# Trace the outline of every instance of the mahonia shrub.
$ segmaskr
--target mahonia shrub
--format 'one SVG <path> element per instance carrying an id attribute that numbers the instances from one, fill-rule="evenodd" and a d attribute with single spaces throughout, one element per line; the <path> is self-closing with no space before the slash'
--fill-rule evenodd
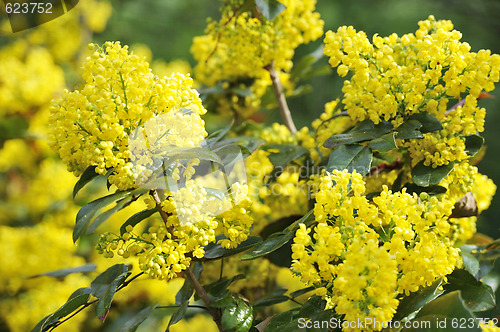
<path id="1" fill-rule="evenodd" d="M 488 208 L 497 186 L 476 168 L 483 154 L 485 110 L 479 103 L 499 80 L 500 56 L 485 50 L 474 53 L 449 21 L 427 18 L 414 34 L 369 37 L 349 26 L 326 32 L 323 51 L 329 62 L 328 70 L 315 67 L 319 52 L 300 63 L 299 72 L 293 72 L 295 48 L 322 37 L 324 24 L 315 10 L 316 1 L 258 0 L 224 0 L 219 21 L 209 20 L 205 35 L 194 38 L 191 50 L 197 63 L 193 77 L 177 72 L 156 76 L 146 59 L 117 42 L 89 46 L 90 54 L 82 63 L 82 84 L 54 99 L 50 108 L 48 142 L 70 171 L 80 178 L 72 190 L 75 197 L 89 182 L 100 178 L 111 192 L 84 205 L 77 214 L 72 240 L 87 244 L 95 238 L 85 236 L 102 228 L 95 250 L 114 263 L 85 287 L 78 289 L 59 310 L 41 320 L 33 331 L 51 331 L 83 309 L 95 303 L 96 316 L 104 322 L 112 309 L 114 294 L 137 280 L 159 279 L 171 285 L 179 280 L 184 283 L 169 306 L 150 293 L 149 305 L 131 319 L 129 313 L 121 330 L 132 331 L 158 309 L 176 308 L 159 323 L 169 331 L 190 310 L 204 308 L 211 318 L 197 312 L 176 326 L 180 329 L 210 326 L 220 331 L 275 331 L 317 328 L 322 331 L 379 331 L 392 322 L 428 322 L 438 328 L 437 316 L 448 319 L 448 325 L 462 318 L 486 330 L 499 322 L 478 317 L 496 306 L 493 289 L 487 281 L 500 247 L 496 241 L 475 242 L 477 215 Z M 329 73 L 333 67 L 344 80 L 341 96 L 325 104 L 323 113 L 307 127 L 296 130 L 285 96 L 293 95 L 302 77 Z M 206 113 L 234 115 L 234 122 L 207 131 L 203 117 Z M 252 121 L 256 112 L 269 108 L 278 109 L 284 123 L 263 124 Z M 141 203 L 142 207 L 125 217 L 126 208 Z M 149 51 L 139 44 L 136 51 L 151 56 Z M 14 153 L 15 143 L 4 153 Z M 0 87 L 0 98 L 7 98 Z"/>

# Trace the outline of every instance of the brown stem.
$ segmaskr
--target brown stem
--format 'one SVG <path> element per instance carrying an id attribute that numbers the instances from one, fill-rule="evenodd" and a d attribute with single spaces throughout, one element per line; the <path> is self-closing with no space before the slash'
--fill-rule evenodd
<path id="1" fill-rule="evenodd" d="M 290 110 L 287 103 L 284 95 L 282 86 L 274 65 L 274 61 L 269 65 L 264 68 L 269 72 L 278 104 L 279 110 L 280 110 L 280 114 L 285 124 L 293 135 L 297 130 L 293 121 Z"/>
<path id="2" fill-rule="evenodd" d="M 211 306 L 211 300 L 205 290 L 189 267 L 187 267 L 184 274 L 189 281 L 193 286 L 196 292 L 205 305 L 207 309 L 210 313 L 220 332 L 224 331 L 222 327 L 221 318 L 221 313 L 219 309 Z"/>

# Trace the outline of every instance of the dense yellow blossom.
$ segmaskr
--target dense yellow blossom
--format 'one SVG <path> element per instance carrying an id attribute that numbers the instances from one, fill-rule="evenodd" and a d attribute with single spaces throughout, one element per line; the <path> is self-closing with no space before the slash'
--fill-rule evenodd
<path id="1" fill-rule="evenodd" d="M 81 89 L 71 92 L 65 91 L 63 97 L 51 107 L 51 131 L 49 135 L 49 145 L 58 152 L 68 169 L 78 175 L 89 166 L 96 166 L 96 173 L 105 174 L 110 167 L 114 169 L 108 180 L 120 189 L 127 189 L 135 186 L 128 142 L 129 136 L 137 127 L 158 115 L 165 114 L 167 118 L 175 119 L 170 130 L 166 144 L 172 144 L 171 139 L 177 138 L 175 142 L 177 146 L 197 146 L 205 136 L 204 124 L 199 115 L 206 113 L 196 91 L 190 88 L 193 80 L 188 76 L 177 74 L 162 78 L 153 75 L 147 62 L 140 60 L 137 56 L 128 53 L 128 46 L 121 47 L 120 43 L 107 42 L 103 48 L 93 45 L 89 46 L 95 51 L 83 64 L 85 85 Z M 170 122 L 164 119 L 164 124 Z"/>
<path id="2" fill-rule="evenodd" d="M 340 76 L 346 76 L 348 72 L 352 72 L 352 77 L 345 81 L 343 89 L 344 97 L 342 101 L 351 118 L 361 120 L 368 118 L 377 123 L 382 120 L 392 121 L 395 126 L 401 124 L 404 118 L 413 113 L 426 112 L 434 115 L 442 121 L 451 105 L 447 105 L 450 99 L 461 99 L 461 93 L 467 92 L 470 96 L 461 110 L 456 110 L 475 118 L 474 122 L 459 117 L 454 121 L 459 121 L 470 132 L 477 130 L 482 131 L 484 120 L 484 110 L 478 108 L 474 101 L 483 90 L 490 91 L 494 89 L 494 83 L 499 81 L 500 56 L 485 50 L 471 53 L 469 43 L 460 42 L 462 35 L 459 31 L 453 30 L 453 24 L 449 21 L 436 21 L 432 15 L 428 20 L 419 22 L 419 28 L 415 34 L 410 33 L 399 37 L 395 34 L 383 38 L 377 35 L 373 36 L 372 44 L 364 32 L 358 32 L 352 27 L 340 27 L 336 32 L 328 31 L 325 38 L 325 54 L 330 57 L 330 64 L 337 69 Z"/>
<path id="3" fill-rule="evenodd" d="M 334 309 L 348 320 L 352 320 L 362 314 L 383 321 L 391 320 L 397 306 L 396 295 L 413 292 L 452 272 L 456 265 L 459 257 L 459 249 L 455 248 L 449 234 L 451 227 L 448 217 L 452 211 L 455 201 L 444 195 L 439 198 L 425 194 L 419 196 L 407 194 L 405 189 L 399 192 L 391 192 L 386 185 L 382 185 L 382 192 L 370 202 L 365 195 L 365 183 L 361 175 L 355 172 L 333 170 L 324 174 L 315 181 L 319 181 L 318 191 L 315 196 L 316 201 L 314 211 L 316 226 L 308 228 L 302 223 L 292 244 L 293 260 L 292 268 L 305 283 L 317 287 L 320 295 L 327 299 L 328 307 Z M 374 276 L 367 278 L 354 271 L 372 271 L 369 266 L 365 269 L 359 258 L 373 255 L 373 270 Z M 376 282 L 377 276 L 389 283 Z M 366 293 L 359 291 L 366 288 L 372 289 Z M 355 273 L 348 277 L 347 273 Z M 370 280 L 370 284 L 366 284 L 366 280 Z M 369 300 L 364 295 L 374 299 Z"/>
<path id="4" fill-rule="evenodd" d="M 39 106 L 49 103 L 51 99 L 57 96 L 64 87 L 65 81 L 63 72 L 61 68 L 55 64 L 52 55 L 45 48 L 39 47 L 31 47 L 25 41 L 21 40 L 11 45 L 3 48 L 0 52 L 0 115 L 4 116 L 14 113 L 33 113 L 38 110 Z"/>
<path id="5" fill-rule="evenodd" d="M 210 21 L 205 31 L 205 35 L 194 38 L 191 52 L 198 63 L 195 69 L 196 80 L 205 85 L 214 86 L 217 82 L 225 80 L 235 84 L 235 88 L 241 87 L 239 79 L 255 79 L 250 85 L 250 95 L 244 96 L 232 93 L 228 99 L 219 99 L 220 109 L 234 110 L 246 116 L 258 110 L 260 106 L 260 99 L 271 84 L 270 76 L 265 67 L 273 62 L 279 76 L 285 87 L 291 87 L 288 75 L 293 65 L 292 60 L 295 50 L 299 45 L 308 43 L 320 37 L 323 33 L 323 22 L 320 18 L 319 13 L 315 12 L 316 0 L 299 1 L 283 0 L 279 1 L 287 8 L 273 20 L 267 20 L 255 10 L 242 11 L 244 1 L 240 0 L 227 1 L 222 9 L 222 18 L 218 21 Z"/>
<path id="6" fill-rule="evenodd" d="M 396 311 L 399 302 L 396 298 L 396 287 L 398 272 L 396 263 L 385 249 L 379 246 L 376 240 L 370 240 L 366 243 L 356 239 L 351 245 L 344 261 L 338 267 L 338 274 L 333 284 L 333 294 L 331 298 L 327 298 L 327 307 L 335 307 L 336 312 L 344 316 L 345 321 L 364 321 L 368 318 L 380 322 L 389 322 Z M 374 326 L 364 326 L 369 329 L 378 330 L 382 328 L 374 324 Z M 345 331 L 363 331 L 362 328 L 345 329 Z"/>

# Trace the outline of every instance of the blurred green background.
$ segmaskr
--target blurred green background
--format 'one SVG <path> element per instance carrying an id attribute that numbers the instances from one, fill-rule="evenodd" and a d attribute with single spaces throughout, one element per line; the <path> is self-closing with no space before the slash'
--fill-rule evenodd
<path id="1" fill-rule="evenodd" d="M 432 14 L 438 19 L 448 19 L 453 21 L 456 29 L 463 33 L 462 41 L 467 41 L 471 46 L 473 51 L 488 49 L 495 53 L 500 53 L 500 0 L 419 0 L 353 0 L 349 1 L 335 0 L 318 0 L 317 8 L 325 22 L 325 31 L 344 25 L 352 25 L 358 30 L 364 30 L 370 38 L 375 33 L 385 36 L 394 32 L 400 35 L 411 32 L 415 32 L 418 27 L 417 22 L 425 19 Z M 154 58 L 169 61 L 176 59 L 184 59 L 195 65 L 189 50 L 193 36 L 204 34 L 207 16 L 218 20 L 220 1 L 212 0 L 112 0 L 114 11 L 107 30 L 103 33 L 95 36 L 95 41 L 119 40 L 124 44 L 142 43 L 148 45 L 153 52 Z M 334 72 L 330 75 L 313 78 L 310 83 L 314 92 L 288 101 L 298 127 L 310 124 L 311 120 L 323 111 L 323 104 L 340 96 L 341 81 Z M 500 122 L 500 90 L 497 83 L 497 89 L 492 94 L 494 98 L 480 101 L 480 105 L 487 109 L 486 125 L 484 134 L 488 148 L 484 158 L 478 166 L 481 173 L 488 175 L 496 184 L 500 186 L 500 173 L 495 171 L 500 164 L 500 141 L 496 127 Z M 479 231 L 495 238 L 500 236 L 500 197 L 498 193 L 490 208 L 481 215 L 478 224 Z M 296 53 L 297 59 L 321 46 L 323 40 L 319 40 L 314 43 L 299 48 Z M 322 61 L 327 62 L 326 57 Z"/>

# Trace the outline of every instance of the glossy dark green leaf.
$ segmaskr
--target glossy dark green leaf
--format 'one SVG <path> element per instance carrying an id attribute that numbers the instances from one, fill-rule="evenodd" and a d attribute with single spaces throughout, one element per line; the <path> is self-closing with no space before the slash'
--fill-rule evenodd
<path id="1" fill-rule="evenodd" d="M 304 147 L 292 144 L 266 144 L 261 147 L 262 150 L 270 151 L 271 153 L 268 158 L 274 166 L 284 166 L 290 162 L 304 155 L 308 151 Z"/>
<path id="2" fill-rule="evenodd" d="M 465 146 L 467 154 L 472 157 L 476 155 L 481 149 L 484 143 L 484 138 L 478 135 L 471 135 L 463 137 L 465 138 Z"/>
<path id="3" fill-rule="evenodd" d="M 286 7 L 282 4 L 276 0 L 255 0 L 256 5 L 259 10 L 264 17 L 268 20 L 272 20 L 279 15 L 282 11 L 286 9 Z"/>
<path id="4" fill-rule="evenodd" d="M 254 308 L 256 307 L 263 306 L 268 306 L 288 301 L 289 299 L 288 297 L 283 294 L 288 290 L 284 289 L 280 289 L 273 292 L 262 297 L 253 304 Z"/>
<path id="5" fill-rule="evenodd" d="M 76 267 L 72 268 L 65 268 L 49 272 L 38 274 L 31 277 L 32 278 L 36 277 L 45 276 L 55 277 L 57 278 L 66 276 L 73 273 L 82 273 L 91 272 L 95 270 L 96 269 L 96 265 L 91 263 L 88 263 L 81 266 Z"/>
<path id="6" fill-rule="evenodd" d="M 389 122 L 382 122 L 376 125 L 372 121 L 368 120 L 364 120 L 351 129 L 349 132 L 342 134 L 337 134 L 332 136 L 326 140 L 323 144 L 324 147 L 329 148 L 333 148 L 339 146 L 339 145 L 356 143 L 375 139 L 389 133 L 393 128 L 392 124 Z"/>
<path id="7" fill-rule="evenodd" d="M 251 248 L 262 241 L 261 237 L 251 236 L 246 240 L 239 244 L 236 248 L 232 249 L 227 249 L 222 247 L 218 244 L 214 243 L 211 243 L 204 248 L 205 252 L 204 259 L 214 259 L 231 256 L 247 250 Z M 223 238 L 221 236 L 218 240 Z"/>
<path id="8" fill-rule="evenodd" d="M 432 326 L 428 329 L 424 331 L 458 331 L 458 328 L 452 328 L 451 324 L 453 317 L 457 322 L 457 318 L 468 319 L 474 319 L 475 317 L 464 303 L 459 291 L 453 291 L 455 292 L 448 293 L 439 297 L 425 305 L 417 315 L 414 321 L 426 322 L 430 322 Z M 467 331 L 481 331 L 476 322 L 475 327 L 467 328 Z M 446 330 L 439 326 L 443 321 L 447 321 Z M 422 329 L 404 329 L 402 331 L 422 331 Z"/>
<path id="9" fill-rule="evenodd" d="M 102 273 L 94 279 L 91 283 L 91 293 L 96 297 L 101 297 L 102 295 L 111 284 L 115 280 L 128 271 L 128 266 L 125 264 L 115 264 Z"/>
<path id="10" fill-rule="evenodd" d="M 466 251 L 464 248 L 466 246 L 462 246 L 461 249 L 461 253 L 463 261 L 464 268 L 472 275 L 476 278 L 480 278 L 479 277 L 480 264 L 478 258 L 474 256 L 471 252 Z"/>
<path id="11" fill-rule="evenodd" d="M 442 294 L 444 290 L 440 289 L 443 282 L 442 278 L 440 278 L 431 285 L 420 290 L 412 293 L 408 296 L 403 297 L 403 298 L 399 303 L 396 314 L 393 318 L 394 321 L 399 321 L 413 314 L 419 310 L 428 303 L 436 298 Z"/>
<path id="12" fill-rule="evenodd" d="M 299 317 L 310 318 L 311 318 L 325 311 L 324 310 L 326 303 L 327 302 L 320 297 L 321 296 L 314 295 L 309 298 L 309 299 L 300 309 L 298 315 Z"/>
<path id="13" fill-rule="evenodd" d="M 223 166 L 223 163 L 219 156 L 212 150 L 200 147 L 192 147 L 188 148 L 178 147 L 172 147 L 167 152 L 165 158 L 163 162 L 164 167 L 167 168 L 174 163 L 180 160 L 189 160 L 195 158 L 202 160 L 211 161 Z"/>
<path id="14" fill-rule="evenodd" d="M 312 286 L 311 286 L 309 287 L 308 287 L 292 292 L 290 295 L 291 298 L 296 298 L 309 292 L 313 291 L 316 288 Z"/>
<path id="15" fill-rule="evenodd" d="M 169 331 L 170 330 L 170 326 L 175 324 L 181 320 L 184 316 L 187 310 L 189 302 L 190 301 L 186 300 L 180 305 L 172 315 L 168 325 L 166 331 Z"/>
<path id="16" fill-rule="evenodd" d="M 346 169 L 350 172 L 353 172 L 355 170 L 362 175 L 367 174 L 370 170 L 371 165 L 373 157 L 371 149 L 367 147 L 360 145 L 342 145 L 333 151 L 330 155 L 327 167 L 327 170 L 331 172 L 333 170 L 342 170 Z"/>
<path id="17" fill-rule="evenodd" d="M 194 290 L 193 286 L 190 282 L 188 278 L 185 278 L 184 284 L 176 295 L 175 298 L 175 304 L 179 305 L 190 299 L 193 294 Z M 199 279 L 203 268 L 202 264 L 198 262 L 194 262 L 190 267 L 193 273 L 197 279 Z"/>
<path id="18" fill-rule="evenodd" d="M 436 195 L 445 193 L 448 190 L 445 187 L 437 185 L 431 185 L 427 187 L 421 187 L 413 183 L 408 183 L 404 185 L 404 188 L 406 188 L 408 193 L 411 194 L 415 193 L 418 194 L 425 192 L 430 195 Z"/>
<path id="19" fill-rule="evenodd" d="M 98 226 L 99 226 L 112 216 L 112 215 L 126 207 L 132 202 L 132 197 L 125 197 L 117 202 L 115 206 L 99 214 L 94 220 L 89 223 L 86 230 L 86 234 L 92 234 Z"/>
<path id="20" fill-rule="evenodd" d="M 265 329 L 266 332 L 280 332 L 285 331 L 285 327 L 287 326 L 292 322 L 293 318 L 293 311 L 287 311 L 280 313 L 273 317 L 269 323 L 267 325 Z"/>
<path id="21" fill-rule="evenodd" d="M 448 282 L 445 286 L 446 291 L 452 291 L 459 290 L 462 298 L 464 302 L 471 311 L 475 312 L 488 310 L 495 307 L 495 296 L 491 287 L 475 279 L 468 271 L 460 269 L 456 269 L 453 273 L 447 276 Z"/>
<path id="22" fill-rule="evenodd" d="M 129 272 L 124 272 L 114 279 L 101 294 L 97 303 L 96 302 L 95 311 L 97 316 L 100 320 L 104 322 L 111 305 L 114 296 L 118 288 L 125 280 L 130 274 Z"/>
<path id="23" fill-rule="evenodd" d="M 131 191 L 120 191 L 98 199 L 89 203 L 81 208 L 77 214 L 75 226 L 73 232 L 73 241 L 76 242 L 83 233 L 84 233 L 92 219 L 99 210 L 127 196 L 131 195 Z"/>
<path id="24" fill-rule="evenodd" d="M 305 216 L 298 220 L 288 227 L 283 231 L 272 235 L 264 241 L 261 242 L 254 247 L 252 249 L 241 256 L 241 260 L 252 260 L 266 255 L 278 249 L 293 238 L 295 232 L 298 228 L 300 223 L 306 223 L 314 219 L 313 209 L 305 215 Z"/>
<path id="25" fill-rule="evenodd" d="M 230 145 L 238 145 L 241 149 L 242 152 L 245 156 L 249 152 L 250 154 L 257 150 L 261 146 L 267 142 L 263 139 L 256 137 L 239 136 L 225 139 L 214 144 L 211 148 L 215 150 L 219 149 L 222 147 Z"/>
<path id="26" fill-rule="evenodd" d="M 146 209 L 136 213 L 129 218 L 120 228 L 120 235 L 123 235 L 126 231 L 126 227 L 129 225 L 133 227 L 145 219 L 151 216 L 156 213 L 158 213 L 158 210 L 154 208 L 155 209 Z"/>
<path id="27" fill-rule="evenodd" d="M 394 130 L 397 132 L 396 137 L 398 139 L 419 139 L 424 137 L 419 129 L 422 128 L 422 124 L 418 121 L 416 120 L 407 120 L 397 128 Z"/>
<path id="28" fill-rule="evenodd" d="M 217 298 L 223 297 L 229 285 L 231 284 L 235 281 L 246 278 L 243 274 L 239 274 L 229 278 L 223 278 L 205 285 L 203 285 L 203 286 L 207 293 Z"/>
<path id="29" fill-rule="evenodd" d="M 369 143 L 369 147 L 375 150 L 382 152 L 387 152 L 397 148 L 397 146 L 395 140 L 395 133 L 391 132 L 380 137 L 372 140 Z"/>
<path id="30" fill-rule="evenodd" d="M 77 182 L 74 187 L 73 192 L 73 198 L 75 198 L 77 194 L 84 186 L 90 182 L 99 175 L 99 174 L 95 172 L 96 167 L 94 166 L 88 166 L 82 174 Z"/>
<path id="31" fill-rule="evenodd" d="M 441 122 L 434 116 L 428 113 L 422 112 L 424 113 L 417 113 L 412 115 L 407 119 L 410 120 L 416 120 L 422 125 L 419 130 L 422 133 L 426 133 L 435 131 L 440 130 L 443 128 Z"/>
<path id="32" fill-rule="evenodd" d="M 454 166 L 452 162 L 447 165 L 439 166 L 435 168 L 428 166 L 424 166 L 423 161 L 414 166 L 411 173 L 413 182 L 417 185 L 423 187 L 428 187 L 432 185 L 438 185 L 441 181 L 443 179 L 450 174 Z"/>
<path id="33" fill-rule="evenodd" d="M 46 331 L 55 323 L 60 319 L 72 313 L 82 306 L 85 305 L 90 297 L 90 293 L 86 292 L 82 292 L 81 294 L 77 295 L 71 295 L 68 301 L 52 314 L 43 318 L 31 332 L 39 332 Z"/>
<path id="34" fill-rule="evenodd" d="M 134 332 L 136 331 L 138 326 L 146 320 L 155 309 L 158 305 L 147 307 L 146 307 L 138 313 L 131 319 L 121 326 L 117 332 Z"/>
<path id="35" fill-rule="evenodd" d="M 221 320 L 222 326 L 224 330 L 230 330 L 234 329 L 239 332 L 244 332 L 248 331 L 251 327 L 251 323 L 253 319 L 253 310 L 251 306 L 239 298 L 235 298 L 234 304 L 231 306 L 224 309 Z"/>

